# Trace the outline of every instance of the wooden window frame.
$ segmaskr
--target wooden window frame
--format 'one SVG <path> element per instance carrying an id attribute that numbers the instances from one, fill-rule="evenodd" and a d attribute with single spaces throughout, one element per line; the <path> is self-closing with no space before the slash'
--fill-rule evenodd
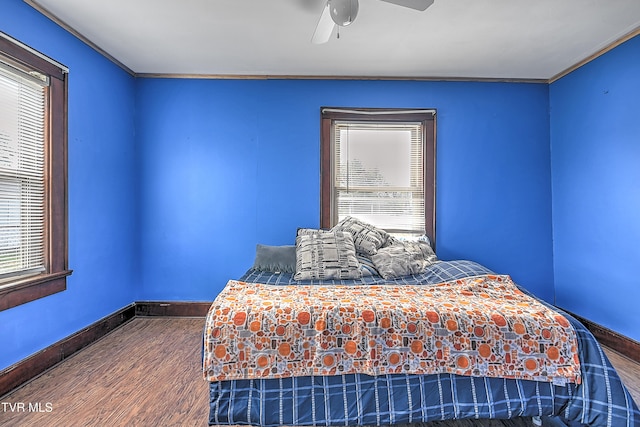
<path id="1" fill-rule="evenodd" d="M 66 290 L 66 279 L 72 272 L 68 267 L 67 192 L 67 106 L 68 92 L 67 71 L 36 52 L 3 36 L 0 40 L 0 55 L 8 60 L 48 76 L 50 81 L 47 91 L 45 157 L 46 155 L 45 178 L 46 182 L 45 199 L 45 271 L 39 274 L 21 277 L 2 282 L 0 286 L 0 311 L 7 309 Z"/>
<path id="2" fill-rule="evenodd" d="M 426 233 L 435 249 L 436 237 L 435 229 L 436 221 L 435 189 L 436 179 L 436 137 L 435 112 L 418 112 L 414 109 L 398 109 L 327 107 L 321 107 L 320 161 L 321 182 L 320 193 L 320 228 L 330 228 L 334 226 L 332 214 L 332 186 L 333 172 L 332 141 L 331 134 L 333 121 L 340 121 L 397 122 L 421 121 L 423 127 L 424 145 L 424 163 L 425 223 Z"/>

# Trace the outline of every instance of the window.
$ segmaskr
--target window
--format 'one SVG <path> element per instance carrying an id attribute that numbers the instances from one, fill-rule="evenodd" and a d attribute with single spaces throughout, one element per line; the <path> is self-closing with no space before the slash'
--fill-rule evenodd
<path id="1" fill-rule="evenodd" d="M 353 216 L 379 227 L 395 235 L 413 236 L 427 234 L 435 243 L 435 133 L 434 110 L 399 110 L 322 108 L 321 118 L 321 226 L 329 228 L 347 216 Z"/>
<path id="2" fill-rule="evenodd" d="M 67 268 L 66 127 L 66 68 L 0 32 L 0 310 L 10 308 L 66 289 L 66 278 L 71 272 Z"/>

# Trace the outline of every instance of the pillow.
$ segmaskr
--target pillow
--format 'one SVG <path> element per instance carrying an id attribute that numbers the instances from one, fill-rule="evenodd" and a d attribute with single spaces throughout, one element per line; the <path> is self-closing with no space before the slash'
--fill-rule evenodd
<path id="1" fill-rule="evenodd" d="M 392 236 L 390 235 L 386 245 L 385 246 L 391 245 L 400 242 L 404 242 L 408 241 L 411 242 L 420 241 L 425 242 L 431 246 L 431 241 L 428 235 L 425 234 L 423 235 L 411 237 L 397 236 Z"/>
<path id="2" fill-rule="evenodd" d="M 298 227 L 296 236 L 305 235 L 309 235 L 325 233 L 329 233 L 332 231 L 323 229 L 302 228 L 299 228 Z"/>
<path id="3" fill-rule="evenodd" d="M 431 247 L 427 242 L 421 241 L 398 241 L 392 245 L 379 249 L 377 253 L 371 257 L 374 264 L 379 273 L 383 278 L 388 279 L 415 274 L 423 273 L 427 267 L 436 262 L 437 258 Z"/>
<path id="4" fill-rule="evenodd" d="M 296 237 L 296 272 L 294 276 L 294 280 L 329 279 L 355 279 L 363 276 L 357 258 L 353 238 L 350 233 L 342 232 L 319 232 L 308 234 L 301 234 Z"/>
<path id="5" fill-rule="evenodd" d="M 358 253 L 356 255 L 360 265 L 360 269 L 362 273 L 362 277 L 374 276 L 379 276 L 379 274 L 375 267 L 374 263 L 368 256 Z"/>
<path id="6" fill-rule="evenodd" d="M 349 216 L 345 218 L 332 228 L 332 231 L 343 231 L 351 233 L 353 237 L 355 246 L 357 251 L 369 255 L 375 254 L 377 250 L 385 245 L 390 236 L 387 232 L 372 225 L 361 221 L 355 218 Z"/>
<path id="7" fill-rule="evenodd" d="M 272 246 L 257 244 L 256 249 L 256 255 L 253 267 L 253 269 L 261 271 L 295 273 L 296 265 L 296 248 L 294 245 Z"/>

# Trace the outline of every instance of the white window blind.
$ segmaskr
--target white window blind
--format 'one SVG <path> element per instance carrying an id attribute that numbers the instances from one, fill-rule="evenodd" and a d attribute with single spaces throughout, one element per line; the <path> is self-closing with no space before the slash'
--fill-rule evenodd
<path id="1" fill-rule="evenodd" d="M 334 175 L 333 194 L 335 198 L 336 215 L 338 221 L 347 216 L 353 216 L 396 234 L 420 235 L 425 233 L 424 155 L 423 131 L 421 122 L 365 122 L 335 121 L 332 127 L 334 164 Z"/>
<path id="2" fill-rule="evenodd" d="M 45 270 L 45 132 L 46 96 L 47 84 L 39 78 L 0 62 L 0 279 L 38 272 Z"/>

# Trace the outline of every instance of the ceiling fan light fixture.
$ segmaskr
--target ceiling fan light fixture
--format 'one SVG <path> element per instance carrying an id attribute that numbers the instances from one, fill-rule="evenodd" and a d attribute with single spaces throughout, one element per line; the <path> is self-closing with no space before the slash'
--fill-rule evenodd
<path id="1" fill-rule="evenodd" d="M 342 26 L 347 26 L 351 24 L 355 19 L 357 15 L 359 7 L 358 0 L 329 0 L 330 12 L 331 18 L 337 25 Z"/>

